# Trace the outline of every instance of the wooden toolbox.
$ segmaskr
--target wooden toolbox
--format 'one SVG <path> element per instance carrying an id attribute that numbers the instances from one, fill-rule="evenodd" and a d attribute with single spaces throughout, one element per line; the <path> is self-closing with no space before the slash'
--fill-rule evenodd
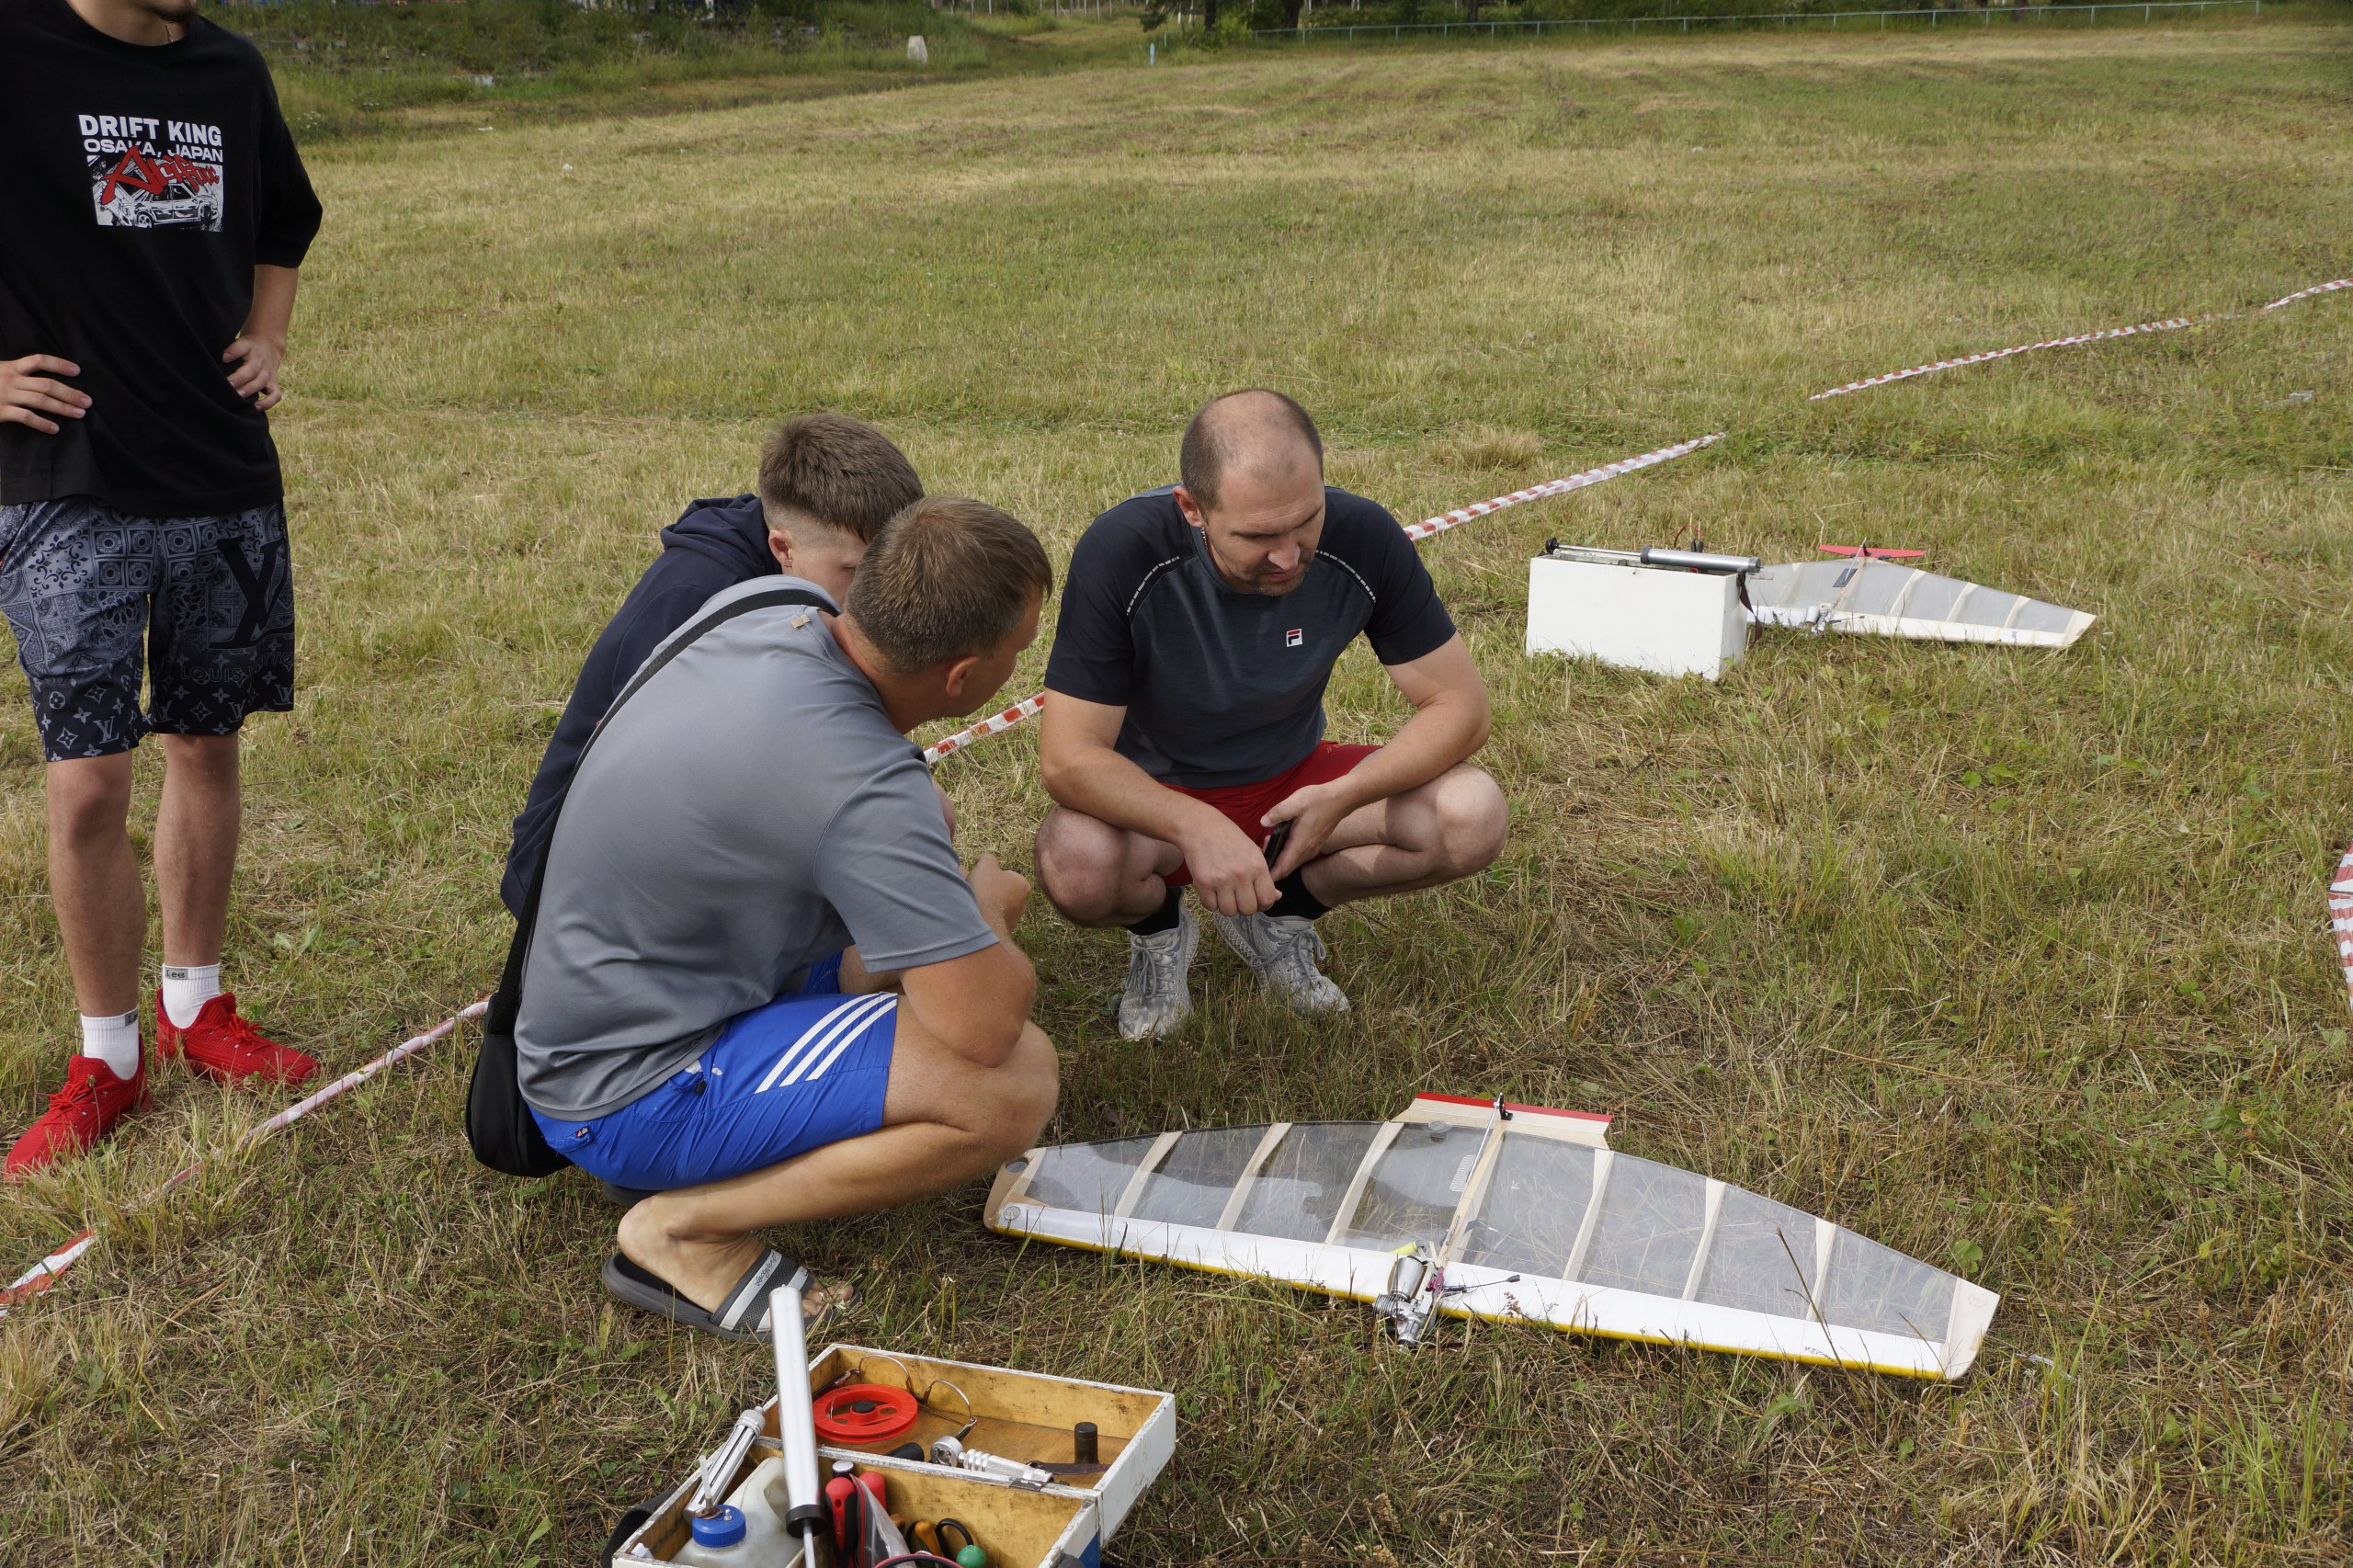
<path id="1" fill-rule="evenodd" d="M 884 1439 L 852 1447 L 820 1440 L 821 1466 L 845 1459 L 883 1474 L 892 1514 L 928 1518 L 953 1517 L 971 1527 L 996 1568 L 1099 1568 L 1101 1547 L 1173 1453 L 1176 1423 L 1174 1399 L 1167 1393 L 836 1344 L 812 1358 L 809 1376 L 813 1398 L 840 1384 L 858 1383 L 908 1391 L 919 1401 L 915 1425 Z M 1095 1424 L 1100 1475 L 1065 1477 L 1037 1488 L 888 1453 L 891 1448 L 959 1435 L 967 1448 L 1029 1463 L 1073 1461 L 1073 1429 L 1079 1421 Z M 690 1473 L 613 1552 L 615 1564 L 665 1562 L 689 1540 L 686 1509 L 695 1483 Z M 779 1450 L 776 1401 L 764 1405 L 766 1426 L 729 1488 Z"/>

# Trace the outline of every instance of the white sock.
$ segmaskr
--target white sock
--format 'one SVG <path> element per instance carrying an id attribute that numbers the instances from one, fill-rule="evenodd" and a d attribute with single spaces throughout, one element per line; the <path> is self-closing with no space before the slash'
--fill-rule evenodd
<path id="1" fill-rule="evenodd" d="M 192 1025 L 205 1003 L 222 993 L 219 962 L 208 965 L 193 966 L 165 965 L 162 970 L 162 1003 L 172 1027 L 179 1029 Z"/>
<path id="2" fill-rule="evenodd" d="M 82 1039 L 81 1054 L 100 1060 L 119 1078 L 128 1079 L 139 1072 L 141 1062 L 141 1040 L 138 1012 L 122 1015 L 103 1017 L 79 1016 Z"/>

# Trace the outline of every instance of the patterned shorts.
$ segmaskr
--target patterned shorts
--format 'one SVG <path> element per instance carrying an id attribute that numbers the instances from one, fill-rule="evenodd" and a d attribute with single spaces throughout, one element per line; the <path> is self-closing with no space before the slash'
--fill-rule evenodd
<path id="1" fill-rule="evenodd" d="M 285 511 L 278 503 L 217 517 L 126 517 L 92 497 L 0 506 L 0 608 L 12 627 L 30 687 L 45 757 L 52 762 L 128 752 L 148 732 L 198 735 L 233 734 L 250 712 L 289 710 L 292 705 L 294 613 Z M 140 705 L 143 672 L 150 699 Z"/>

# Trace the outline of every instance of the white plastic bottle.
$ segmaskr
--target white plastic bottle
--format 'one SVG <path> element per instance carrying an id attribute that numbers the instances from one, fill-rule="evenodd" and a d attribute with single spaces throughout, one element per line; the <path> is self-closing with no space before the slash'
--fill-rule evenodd
<path id="1" fill-rule="evenodd" d="M 687 1568 L 790 1568 L 800 1560 L 800 1542 L 785 1529 L 781 1506 L 786 1494 L 783 1459 L 771 1458 L 759 1464 L 729 1497 L 717 1517 L 690 1520 L 693 1540 L 670 1561 Z"/>

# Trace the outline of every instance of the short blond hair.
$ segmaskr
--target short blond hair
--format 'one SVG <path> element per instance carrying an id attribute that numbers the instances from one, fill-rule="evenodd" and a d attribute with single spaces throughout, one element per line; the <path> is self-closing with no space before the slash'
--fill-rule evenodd
<path id="1" fill-rule="evenodd" d="M 1017 628 L 1033 597 L 1040 600 L 1052 590 L 1052 569 L 1040 542 L 1026 525 L 996 507 L 965 498 L 938 496 L 922 498 L 892 518 L 875 538 L 851 584 L 845 605 L 846 615 L 895 673 L 908 674 L 995 649 Z"/>

